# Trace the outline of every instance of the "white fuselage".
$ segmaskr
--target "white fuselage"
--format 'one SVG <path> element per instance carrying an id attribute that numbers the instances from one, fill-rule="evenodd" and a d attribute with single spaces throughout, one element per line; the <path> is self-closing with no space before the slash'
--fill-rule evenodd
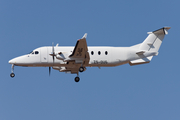
<path id="1" fill-rule="evenodd" d="M 116 66 L 124 64 L 129 63 L 130 60 L 138 59 L 139 57 L 136 53 L 137 50 L 133 47 L 132 48 L 130 47 L 100 47 L 96 46 L 98 47 L 88 47 L 89 57 L 90 57 L 89 64 L 88 63 L 87 67 L 95 66 L 99 67 L 112 66 Z M 49 55 L 52 51 L 52 47 L 41 47 L 34 50 L 29 54 L 18 57 L 13 59 L 8 62 L 10 63 L 18 66 L 37 67 L 43 67 L 58 66 L 65 67 L 69 65 L 67 64 L 63 60 L 57 59 L 56 56 L 53 63 L 53 57 Z M 68 57 L 72 52 L 74 48 L 75 47 L 67 47 L 69 46 L 62 47 L 58 46 L 60 47 L 54 47 L 54 51 L 56 51 L 56 53 L 60 52 L 64 52 L 66 56 L 64 57 Z"/>

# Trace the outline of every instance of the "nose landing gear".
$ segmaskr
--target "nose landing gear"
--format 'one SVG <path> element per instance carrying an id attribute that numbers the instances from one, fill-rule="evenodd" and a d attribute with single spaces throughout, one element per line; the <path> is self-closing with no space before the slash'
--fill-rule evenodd
<path id="1" fill-rule="evenodd" d="M 14 69 L 14 64 L 12 64 L 12 68 L 10 76 L 13 78 L 14 76 L 15 78 Z"/>

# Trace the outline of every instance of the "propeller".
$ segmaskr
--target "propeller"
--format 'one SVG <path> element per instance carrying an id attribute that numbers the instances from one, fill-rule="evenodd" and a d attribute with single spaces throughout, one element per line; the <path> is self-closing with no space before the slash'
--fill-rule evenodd
<path id="1" fill-rule="evenodd" d="M 55 54 L 54 49 L 54 43 L 52 43 L 52 47 L 53 59 L 53 64 L 54 62 L 54 58 Z"/>
<path id="2" fill-rule="evenodd" d="M 52 50 L 51 54 L 48 55 L 51 55 L 53 59 L 53 64 L 54 62 L 54 56 L 56 56 L 54 49 L 54 43 L 52 43 Z M 49 77 L 51 72 L 51 67 L 49 67 Z"/>
<path id="3" fill-rule="evenodd" d="M 54 62 L 54 56 L 56 56 L 54 49 L 54 43 L 52 43 L 52 50 L 51 54 L 48 55 L 51 55 L 53 58 L 53 64 Z"/>

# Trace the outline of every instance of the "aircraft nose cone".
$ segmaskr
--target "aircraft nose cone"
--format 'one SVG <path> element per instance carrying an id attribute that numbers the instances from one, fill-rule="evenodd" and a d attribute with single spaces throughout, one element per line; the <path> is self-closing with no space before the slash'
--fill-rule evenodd
<path id="1" fill-rule="evenodd" d="M 13 64 L 14 62 L 12 58 L 10 61 L 9 59 L 9 64 Z"/>
<path id="2" fill-rule="evenodd" d="M 12 58 L 14 59 L 9 60 L 9 64 L 14 64 L 18 62 L 18 57 L 16 58 Z"/>
<path id="3" fill-rule="evenodd" d="M 28 57 L 26 55 L 22 55 L 24 56 L 20 56 L 12 59 L 10 61 L 9 59 L 9 64 L 20 65 L 24 64 L 27 60 L 28 59 L 24 59 Z"/>

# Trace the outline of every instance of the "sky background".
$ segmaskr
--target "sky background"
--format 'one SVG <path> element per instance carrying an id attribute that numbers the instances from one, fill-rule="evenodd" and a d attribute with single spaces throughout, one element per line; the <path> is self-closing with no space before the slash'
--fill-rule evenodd
<path id="1" fill-rule="evenodd" d="M 180 83 L 179 70 L 180 66 L 179 62 L 180 28 L 180 13 L 179 0 L 98 0 L 94 1 L 80 0 L 37 0 L 0 0 L 0 47 L 1 53 L 0 66 L 0 120 L 121 120 L 180 120 Z M 34 49 L 43 46 L 51 46 L 52 42 L 57 43 L 61 46 L 75 46 L 77 39 L 81 38 L 86 33 L 88 33 L 87 42 L 88 46 L 131 46 L 142 42 L 147 36 L 147 32 L 156 30 L 165 26 L 170 26 L 169 34 L 165 38 L 159 52 L 159 56 L 153 57 L 151 63 L 137 66 L 124 65 L 115 67 L 105 67 L 100 69 L 96 67 L 87 69 L 84 73 L 80 73 L 80 82 L 75 84 L 74 80 L 75 74 L 66 74 L 52 69 L 51 76 L 49 76 L 48 67 L 37 68 L 25 67 L 15 67 L 14 73 L 17 75 L 13 78 L 10 77 L 11 69 L 11 65 L 7 62 L 11 59 L 28 53 Z"/>

